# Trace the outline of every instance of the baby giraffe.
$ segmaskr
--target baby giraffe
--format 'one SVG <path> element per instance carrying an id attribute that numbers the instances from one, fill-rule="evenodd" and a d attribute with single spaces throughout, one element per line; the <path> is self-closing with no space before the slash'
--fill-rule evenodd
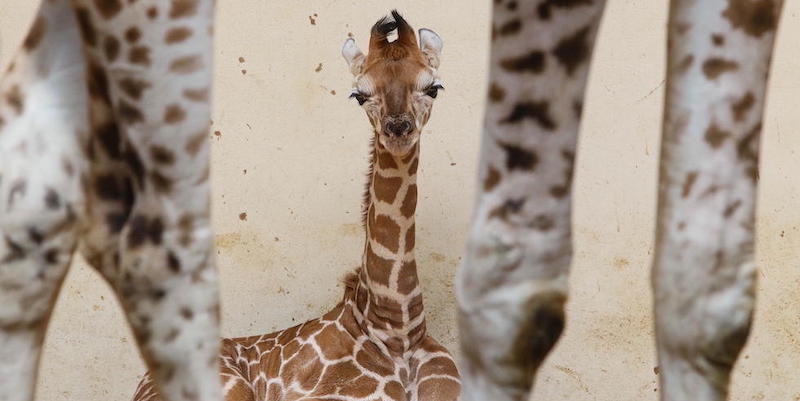
<path id="1" fill-rule="evenodd" d="M 392 19 L 382 18 L 372 28 L 368 55 L 363 54 L 351 38 L 345 42 L 342 53 L 355 77 L 352 95 L 365 110 L 374 130 L 367 188 L 363 208 L 366 239 L 361 267 L 346 277 L 344 298 L 335 308 L 321 317 L 282 331 L 266 335 L 222 340 L 222 376 L 226 401 L 355 400 L 438 401 L 457 400 L 460 392 L 460 378 L 455 364 L 447 349 L 427 335 L 422 296 L 414 257 L 415 229 L 414 218 L 417 200 L 416 176 L 421 132 L 429 117 L 433 102 L 442 86 L 437 75 L 442 42 L 438 34 L 426 29 L 419 30 L 419 45 L 412 27 L 394 10 Z M 160 400 L 147 376 L 137 389 L 134 401 Z M 397 39 L 390 42 L 387 36 L 396 29 Z"/>

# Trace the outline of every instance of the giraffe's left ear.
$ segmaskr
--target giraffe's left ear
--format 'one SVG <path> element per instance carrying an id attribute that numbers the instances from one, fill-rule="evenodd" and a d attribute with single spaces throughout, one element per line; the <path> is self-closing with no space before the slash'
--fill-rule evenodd
<path id="1" fill-rule="evenodd" d="M 419 30 L 420 47 L 428 62 L 428 63 L 432 68 L 437 69 L 440 63 L 439 59 L 443 46 L 443 42 L 441 38 L 438 34 L 431 30 L 423 28 Z"/>
<path id="2" fill-rule="evenodd" d="M 348 64 L 352 74 L 355 76 L 362 74 L 365 56 L 356 44 L 354 39 L 348 38 L 345 42 L 342 49 L 342 55 Z"/>

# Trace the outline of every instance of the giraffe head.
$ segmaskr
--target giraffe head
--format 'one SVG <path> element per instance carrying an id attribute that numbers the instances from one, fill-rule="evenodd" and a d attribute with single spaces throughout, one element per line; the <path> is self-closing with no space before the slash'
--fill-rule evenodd
<path id="1" fill-rule="evenodd" d="M 434 100 L 443 86 L 438 76 L 439 58 L 443 44 L 441 38 L 433 31 L 426 29 L 419 30 L 419 44 L 413 29 L 397 11 L 392 11 L 393 20 L 384 17 L 372 27 L 367 56 L 360 50 L 352 37 L 346 40 L 341 52 L 355 78 L 351 96 L 364 108 L 380 143 L 394 155 L 405 155 L 417 143 L 423 126 L 427 123 Z M 397 40 L 389 41 L 389 35 L 396 30 Z"/>

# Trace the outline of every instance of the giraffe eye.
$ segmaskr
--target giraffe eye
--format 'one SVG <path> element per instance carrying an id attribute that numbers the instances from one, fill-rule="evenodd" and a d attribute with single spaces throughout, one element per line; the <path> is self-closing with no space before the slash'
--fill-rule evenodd
<path id="1" fill-rule="evenodd" d="M 443 85 L 439 84 L 434 84 L 425 90 L 425 95 L 429 96 L 432 98 L 436 98 L 439 90 L 444 90 L 444 89 Z"/>
<path id="2" fill-rule="evenodd" d="M 359 105 L 363 105 L 368 99 L 368 97 L 361 93 L 356 91 L 355 91 L 348 97 L 356 99 L 359 104 Z"/>

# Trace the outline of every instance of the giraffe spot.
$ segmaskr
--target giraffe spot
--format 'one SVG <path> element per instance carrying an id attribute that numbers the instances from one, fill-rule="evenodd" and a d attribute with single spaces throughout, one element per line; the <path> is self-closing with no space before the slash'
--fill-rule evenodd
<path id="1" fill-rule="evenodd" d="M 408 253 L 412 251 L 414 249 L 415 245 L 415 224 L 412 224 L 410 228 L 408 228 L 408 229 L 405 236 L 405 252 Z"/>
<path id="2" fill-rule="evenodd" d="M 528 318 L 523 321 L 516 335 L 512 337 L 511 351 L 507 358 L 519 369 L 519 376 L 515 375 L 516 379 L 520 380 L 519 387 L 530 388 L 535 373 L 547 355 L 557 342 L 563 330 L 565 321 L 564 306 L 566 298 L 563 294 L 553 291 L 536 294 L 524 303 L 524 309 L 528 314 Z"/>
<path id="3" fill-rule="evenodd" d="M 408 175 L 410 176 L 414 176 L 417 172 L 419 162 L 417 158 L 415 158 L 411 163 L 408 168 Z"/>
<path id="4" fill-rule="evenodd" d="M 113 36 L 109 35 L 104 38 L 103 49 L 106 59 L 109 63 L 115 61 L 119 54 L 120 50 L 120 41 Z"/>
<path id="5" fill-rule="evenodd" d="M 524 149 L 515 145 L 507 144 L 498 142 L 498 145 L 506 152 L 506 168 L 509 170 L 513 170 L 517 169 L 522 170 L 535 170 L 536 167 L 539 161 L 537 154 L 533 151 Z"/>
<path id="6" fill-rule="evenodd" d="M 177 74 L 189 74 L 197 71 L 203 68 L 203 62 L 200 56 L 195 55 L 193 56 L 189 56 L 181 57 L 172 61 L 169 67 L 170 71 Z"/>
<path id="7" fill-rule="evenodd" d="M 730 218 L 736 211 L 741 205 L 742 201 L 741 200 L 737 200 L 726 206 L 726 207 L 722 215 L 726 218 Z"/>
<path id="8" fill-rule="evenodd" d="M 732 111 L 735 121 L 739 122 L 744 120 L 748 111 L 754 106 L 755 100 L 753 93 L 748 91 L 742 98 L 733 103 L 732 107 Z"/>
<path id="9" fill-rule="evenodd" d="M 24 102 L 23 98 L 22 93 L 18 85 L 13 85 L 10 89 L 5 95 L 5 99 L 9 106 L 18 114 L 22 114 L 24 107 Z"/>
<path id="10" fill-rule="evenodd" d="M 394 201 L 401 186 L 403 181 L 402 178 L 396 177 L 384 177 L 377 172 L 375 172 L 373 180 L 373 189 L 377 200 L 392 204 Z"/>
<path id="11" fill-rule="evenodd" d="M 549 231 L 556 225 L 552 217 L 544 215 L 537 215 L 528 225 L 529 227 L 535 229 L 539 231 Z"/>
<path id="12" fill-rule="evenodd" d="M 170 124 L 176 124 L 184 120 L 186 116 L 186 112 L 180 105 L 176 104 L 172 104 L 167 106 L 165 110 L 163 119 L 165 123 Z"/>
<path id="13" fill-rule="evenodd" d="M 149 176 L 154 189 L 159 193 L 167 193 L 171 192 L 172 186 L 172 180 L 161 173 L 157 171 L 152 171 Z"/>
<path id="14" fill-rule="evenodd" d="M 356 361 L 362 368 L 378 374 L 380 376 L 389 376 L 393 374 L 394 370 L 394 363 L 380 352 L 374 344 L 368 343 L 370 345 L 365 344 L 365 348 L 372 348 L 375 350 L 371 352 L 364 350 L 359 351 L 356 355 Z"/>
<path id="15" fill-rule="evenodd" d="M 180 332 L 178 329 L 172 328 L 163 339 L 164 343 L 170 343 L 175 340 L 178 336 Z"/>
<path id="16" fill-rule="evenodd" d="M 95 47 L 97 43 L 97 35 L 93 23 L 92 25 L 90 11 L 83 7 L 76 7 L 75 13 L 83 42 L 90 47 Z"/>
<path id="17" fill-rule="evenodd" d="M 488 97 L 490 101 L 495 103 L 500 102 L 504 99 L 506 95 L 506 91 L 501 87 L 497 84 L 493 82 L 490 85 L 488 93 Z"/>
<path id="18" fill-rule="evenodd" d="M 52 210 L 60 207 L 61 203 L 60 198 L 57 192 L 52 188 L 48 188 L 45 195 L 45 199 L 44 199 L 46 207 Z"/>
<path id="19" fill-rule="evenodd" d="M 384 170 L 389 169 L 397 169 L 398 166 L 393 157 L 389 152 L 379 151 L 377 154 L 378 164 L 379 168 Z"/>
<path id="20" fill-rule="evenodd" d="M 146 12 L 147 17 L 152 20 L 158 17 L 158 9 L 156 6 L 152 6 L 148 8 Z"/>
<path id="21" fill-rule="evenodd" d="M 150 66 L 151 62 L 150 57 L 150 48 L 143 46 L 133 46 L 129 51 L 128 57 L 128 61 L 133 64 L 137 64 L 145 66 Z"/>
<path id="22" fill-rule="evenodd" d="M 398 253 L 401 227 L 396 222 L 389 217 L 384 215 L 377 215 L 371 223 L 369 229 L 372 238 L 378 243 L 385 247 L 394 254 Z"/>
<path id="23" fill-rule="evenodd" d="M 568 9 L 578 6 L 583 5 L 592 5 L 593 0 L 546 0 L 540 4 L 537 8 L 537 15 L 543 20 L 549 20 L 552 15 L 552 8 L 554 7 Z"/>
<path id="24" fill-rule="evenodd" d="M 119 130 L 117 124 L 112 120 L 106 122 L 95 130 L 95 137 L 99 140 L 100 144 L 107 155 L 113 159 L 119 159 L 121 155 L 120 140 Z"/>
<path id="25" fill-rule="evenodd" d="M 90 62 L 88 66 L 89 70 L 88 78 L 89 90 L 90 95 L 103 99 L 105 101 L 107 100 L 108 88 L 109 86 L 105 70 L 98 63 Z"/>
<path id="26" fill-rule="evenodd" d="M 515 11 L 518 7 L 518 5 L 517 1 L 511 1 L 506 5 L 507 9 L 511 11 Z"/>
<path id="27" fill-rule="evenodd" d="M 151 85 L 145 81 L 130 77 L 126 77 L 118 81 L 118 85 L 121 90 L 127 95 L 133 99 L 137 100 L 141 99 L 142 94 L 144 90 L 150 88 Z"/>
<path id="28" fill-rule="evenodd" d="M 686 178 L 683 185 L 682 192 L 682 198 L 687 198 L 690 193 L 692 188 L 698 177 L 698 173 L 695 171 L 687 173 Z"/>
<path id="29" fill-rule="evenodd" d="M 712 34 L 711 38 L 712 42 L 715 46 L 723 46 L 725 42 L 725 39 L 723 35 L 719 34 Z"/>
<path id="30" fill-rule="evenodd" d="M 516 34 L 520 32 L 522 27 L 521 19 L 515 18 L 501 26 L 497 31 L 499 35 L 503 36 L 507 36 Z"/>
<path id="31" fill-rule="evenodd" d="M 694 59 L 694 55 L 690 54 L 685 55 L 674 69 L 674 74 L 683 74 L 688 71 L 691 67 L 693 63 Z"/>
<path id="32" fill-rule="evenodd" d="M 200 89 L 184 89 L 182 93 L 185 98 L 192 101 L 199 102 L 209 102 L 209 92 L 208 88 L 202 88 Z"/>
<path id="33" fill-rule="evenodd" d="M 169 251 L 166 256 L 167 260 L 167 266 L 170 271 L 175 274 L 180 273 L 181 269 L 181 263 L 177 256 L 176 256 L 174 252 L 170 251 Z"/>
<path id="34" fill-rule="evenodd" d="M 106 19 L 112 18 L 122 9 L 122 5 L 120 0 L 94 0 L 94 3 L 101 16 Z"/>
<path id="35" fill-rule="evenodd" d="M 324 370 L 324 374 L 320 380 L 323 383 L 346 383 L 351 382 L 360 376 L 361 376 L 361 372 L 354 362 L 350 360 L 330 365 Z M 274 399 L 280 399 L 279 397 Z"/>
<path id="36" fill-rule="evenodd" d="M 742 160 L 757 161 L 758 155 L 758 136 L 761 130 L 761 124 L 760 122 L 743 137 L 737 142 L 737 156 Z"/>
<path id="37" fill-rule="evenodd" d="M 455 365 L 449 357 L 438 356 L 427 361 L 422 365 L 421 365 L 418 371 L 418 376 L 422 377 L 435 376 L 449 376 L 453 378 L 457 378 L 457 370 Z M 452 381 L 449 378 L 448 381 Z"/>
<path id="38" fill-rule="evenodd" d="M 516 72 L 529 72 L 538 74 L 544 70 L 545 62 L 545 55 L 542 51 L 534 50 L 526 55 L 500 60 L 500 66 L 507 71 Z"/>
<path id="39" fill-rule="evenodd" d="M 517 213 L 521 211 L 526 201 L 524 197 L 519 199 L 508 199 L 501 204 L 490 211 L 488 217 L 490 219 L 499 219 L 505 221 L 508 219 L 509 214 L 513 214 Z"/>
<path id="40" fill-rule="evenodd" d="M 415 260 L 411 260 L 402 264 L 398 278 L 397 289 L 401 294 L 408 295 L 415 289 L 418 287 L 419 283 L 417 272 L 417 266 Z"/>
<path id="41" fill-rule="evenodd" d="M 500 121 L 500 123 L 505 124 L 519 123 L 520 122 L 527 119 L 532 119 L 542 128 L 546 130 L 551 131 L 555 129 L 556 125 L 549 113 L 549 103 L 546 101 L 530 101 L 516 104 L 511 112 L 507 117 Z"/>
<path id="42" fill-rule="evenodd" d="M 30 52 L 34 50 L 39 44 L 44 36 L 46 31 L 46 21 L 42 16 L 38 16 L 29 31 L 26 37 L 23 42 L 23 47 L 26 51 Z"/>
<path id="43" fill-rule="evenodd" d="M 136 43 L 141 37 L 141 32 L 137 27 L 133 26 L 127 29 L 124 33 L 124 37 L 128 43 Z"/>
<path id="44" fill-rule="evenodd" d="M 180 316 L 186 320 L 192 320 L 194 316 L 193 312 L 190 308 L 186 307 L 182 307 L 180 310 Z"/>
<path id="45" fill-rule="evenodd" d="M 192 30 L 188 28 L 184 27 L 179 27 L 173 28 L 166 32 L 164 40 L 166 44 L 172 44 L 179 43 L 184 41 L 192 35 Z"/>
<path id="46" fill-rule="evenodd" d="M 705 76 L 709 79 L 713 80 L 718 78 L 722 74 L 738 70 L 739 66 L 737 62 L 714 57 L 709 59 L 705 61 L 702 68 Z"/>
<path id="47" fill-rule="evenodd" d="M 193 231 L 194 223 L 193 218 L 189 215 L 183 215 L 178 222 L 178 231 L 179 235 L 178 240 L 182 246 L 187 247 L 192 244 L 193 238 Z"/>
<path id="48" fill-rule="evenodd" d="M 370 281 L 374 283 L 389 287 L 389 278 L 393 264 L 391 260 L 385 259 L 375 254 L 370 245 L 367 245 L 366 258 L 365 262 L 367 271 L 367 275 Z"/>
<path id="49" fill-rule="evenodd" d="M 589 35 L 591 27 L 588 26 L 579 30 L 572 35 L 560 41 L 553 51 L 554 56 L 566 69 L 568 75 L 572 75 L 575 70 L 581 65 L 588 60 L 591 53 L 591 49 L 588 43 Z"/>
<path id="50" fill-rule="evenodd" d="M 403 387 L 399 382 L 395 381 L 391 381 L 384 386 L 384 390 L 387 396 L 389 396 L 392 400 L 396 401 L 400 401 L 404 399 L 405 395 L 405 391 Z"/>
<path id="51" fill-rule="evenodd" d="M 375 392 L 378 386 L 378 381 L 368 376 L 363 375 L 354 380 L 343 384 L 338 393 L 342 396 L 347 397 L 362 398 L 367 397 Z"/>
<path id="52" fill-rule="evenodd" d="M 338 360 L 346 357 L 351 356 L 356 344 L 352 337 L 348 335 L 345 335 L 336 328 L 336 326 L 331 324 L 322 329 L 315 337 L 316 342 L 321 345 L 320 349 L 323 357 L 328 360 Z"/>
<path id="53" fill-rule="evenodd" d="M 121 186 L 115 175 L 108 173 L 110 174 L 102 174 L 95 177 L 94 182 L 94 190 L 96 195 L 102 200 L 113 201 L 122 199 L 124 190 Z"/>
<path id="54" fill-rule="evenodd" d="M 707 129 L 704 137 L 705 141 L 714 149 L 718 149 L 722 144 L 725 140 L 731 136 L 730 132 L 720 129 L 715 123 L 711 123 Z"/>
<path id="55" fill-rule="evenodd" d="M 143 121 L 144 119 L 143 115 L 139 109 L 123 100 L 120 100 L 118 106 L 118 115 L 122 121 L 128 124 L 138 123 Z"/>
<path id="56" fill-rule="evenodd" d="M 189 17 L 195 15 L 197 11 L 198 4 L 197 0 L 172 0 L 171 7 L 169 13 L 169 18 L 174 19 Z"/>
<path id="57" fill-rule="evenodd" d="M 163 231 L 163 224 L 160 218 L 157 217 L 150 219 L 143 215 L 136 215 L 131 220 L 128 235 L 128 246 L 131 250 L 145 244 L 148 240 L 151 241 L 153 245 L 158 245 L 161 243 Z"/>
<path id="58" fill-rule="evenodd" d="M 170 165 L 174 163 L 175 159 L 174 153 L 169 149 L 165 147 L 158 145 L 151 145 L 150 150 L 151 160 L 158 164 Z"/>
<path id="59" fill-rule="evenodd" d="M 403 216 L 409 218 L 413 216 L 416 208 L 417 202 L 417 185 L 413 184 L 408 187 L 404 200 L 400 209 Z"/>
<path id="60" fill-rule="evenodd" d="M 501 175 L 497 169 L 490 165 L 483 181 L 484 192 L 489 192 L 495 188 L 499 183 L 501 179 Z"/>
<path id="61" fill-rule="evenodd" d="M 121 212 L 113 212 L 106 215 L 105 222 L 108 228 L 110 233 L 115 234 L 120 232 L 124 226 L 128 218 L 128 214 Z"/>
<path id="62" fill-rule="evenodd" d="M 573 101 L 573 111 L 576 118 L 579 119 L 581 118 L 583 109 L 583 101 L 579 99 L 577 99 Z"/>
<path id="63" fill-rule="evenodd" d="M 773 0 L 729 0 L 727 9 L 721 15 L 728 20 L 733 28 L 737 29 L 741 29 L 751 36 L 760 37 L 765 33 L 773 31 L 777 27 L 779 13 L 781 6 L 781 2 L 776 2 Z"/>
<path id="64" fill-rule="evenodd" d="M 190 156 L 196 156 L 199 151 L 203 148 L 203 145 L 207 143 L 207 130 L 202 130 L 195 134 L 190 137 L 186 142 L 185 149 Z"/>

